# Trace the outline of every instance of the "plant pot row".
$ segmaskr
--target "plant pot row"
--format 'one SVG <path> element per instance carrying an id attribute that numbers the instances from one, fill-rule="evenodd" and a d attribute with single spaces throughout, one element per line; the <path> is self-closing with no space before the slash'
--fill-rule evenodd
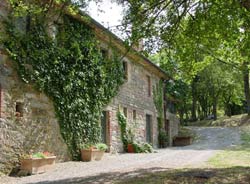
<path id="1" fill-rule="evenodd" d="M 38 174 L 43 173 L 52 168 L 55 164 L 56 156 L 52 155 L 48 152 L 39 152 L 31 155 L 27 155 L 23 158 L 19 160 L 21 165 L 20 167 L 21 171 L 24 171 L 24 173 L 31 174 Z M 100 144 L 96 144 L 96 146 L 88 146 L 82 149 L 81 150 L 81 157 L 82 161 L 94 161 L 92 160 L 98 161 L 102 159 L 106 150 L 107 150 L 107 146 L 104 144 L 98 143 Z"/>

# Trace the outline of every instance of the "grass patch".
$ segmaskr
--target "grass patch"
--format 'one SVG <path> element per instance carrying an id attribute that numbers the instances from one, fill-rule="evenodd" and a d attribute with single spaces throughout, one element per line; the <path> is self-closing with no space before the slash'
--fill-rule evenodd
<path id="1" fill-rule="evenodd" d="M 134 177 L 117 182 L 119 184 L 145 184 L 143 183 L 152 184 L 239 184 L 250 184 L 250 126 L 245 126 L 241 128 L 241 136 L 242 144 L 229 149 L 224 151 L 219 152 L 217 155 L 209 160 L 208 165 L 209 168 L 191 169 L 186 169 L 170 170 L 153 172 L 152 169 L 145 173 L 141 173 Z"/>
<path id="2" fill-rule="evenodd" d="M 230 167 L 241 166 L 250 167 L 250 126 L 245 126 L 241 128 L 241 136 L 242 144 L 233 148 L 228 149 L 220 152 L 215 156 L 208 161 L 208 162 L 212 167 L 221 168 L 226 167 Z"/>
<path id="3" fill-rule="evenodd" d="M 219 117 L 216 121 L 212 120 L 204 120 L 193 122 L 188 122 L 188 125 L 191 126 L 204 126 L 202 127 L 217 126 L 234 127 L 245 125 L 250 125 L 250 117 L 246 114 L 240 114 L 242 115 L 237 115 L 230 117 L 225 116 L 223 117 Z"/>
<path id="4" fill-rule="evenodd" d="M 228 150 L 222 151 L 215 156 L 216 157 L 211 158 L 208 162 L 212 167 L 221 168 L 231 167 L 238 166 L 243 166 L 250 167 L 250 148 L 246 149 L 243 149 L 239 147 L 232 150 Z"/>
<path id="5" fill-rule="evenodd" d="M 250 179 L 250 167 L 231 167 L 233 168 L 213 169 L 186 169 L 178 170 L 164 171 L 152 173 L 147 173 L 143 175 L 122 181 L 116 183 L 123 184 L 146 184 L 144 183 L 151 184 L 226 184 L 230 183 L 234 184 L 238 183 L 245 184 L 249 183 Z"/>

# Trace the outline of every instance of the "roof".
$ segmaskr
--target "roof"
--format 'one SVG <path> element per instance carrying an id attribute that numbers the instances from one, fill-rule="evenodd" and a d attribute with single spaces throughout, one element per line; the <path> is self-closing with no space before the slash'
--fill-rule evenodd
<path id="1" fill-rule="evenodd" d="M 83 22 L 92 28 L 93 28 L 98 38 L 99 39 L 107 43 L 107 42 L 110 43 L 116 47 L 124 54 L 130 59 L 141 64 L 142 65 L 148 70 L 155 74 L 157 76 L 163 79 L 169 79 L 169 78 L 166 72 L 147 58 L 141 54 L 131 47 L 128 49 L 125 45 L 124 41 L 117 36 L 98 22 L 88 15 L 82 11 L 78 11 L 80 12 L 77 14 L 73 14 L 69 12 L 65 12 L 69 15 Z"/>

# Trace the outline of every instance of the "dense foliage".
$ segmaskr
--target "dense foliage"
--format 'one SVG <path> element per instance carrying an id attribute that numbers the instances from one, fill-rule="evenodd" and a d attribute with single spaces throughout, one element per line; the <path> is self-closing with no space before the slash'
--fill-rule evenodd
<path id="1" fill-rule="evenodd" d="M 216 119 L 218 110 L 224 110 L 226 115 L 244 112 L 250 113 L 249 62 L 250 55 L 249 48 L 250 25 L 249 22 L 250 0 L 245 0 L 237 1 L 233 0 L 225 1 L 208 0 L 186 1 L 179 0 L 173 1 L 138 1 L 134 0 L 124 1 L 118 1 L 126 4 L 127 8 L 123 22 L 125 30 L 130 30 L 132 39 L 144 38 L 145 49 L 151 53 L 157 51 L 164 56 L 156 58 L 160 62 L 160 66 L 164 68 L 170 75 L 174 79 L 167 84 L 170 95 L 177 99 L 176 103 L 182 120 L 185 113 L 185 119 L 196 120 L 200 118 L 212 117 Z"/>
<path id="2" fill-rule="evenodd" d="M 121 140 L 123 144 L 123 147 L 124 151 L 127 151 L 128 140 L 127 129 L 127 120 L 125 116 L 119 111 L 118 111 L 117 115 L 118 123 L 120 127 L 121 136 Z"/>
<path id="3" fill-rule="evenodd" d="M 58 117 L 62 135 L 69 148 L 74 159 L 78 159 L 80 147 L 82 143 L 97 143 L 100 138 L 100 119 L 102 108 L 114 97 L 123 81 L 123 69 L 118 57 L 113 55 L 112 59 L 102 56 L 92 29 L 80 22 L 67 16 L 61 16 L 62 24 L 55 24 L 57 29 L 52 32 L 42 14 L 29 15 L 29 23 L 26 19 L 26 23 L 24 27 L 17 26 L 13 23 L 17 22 L 17 18 L 12 16 L 6 24 L 6 32 L 4 44 L 12 59 L 17 63 L 19 72 L 23 80 L 27 83 L 34 83 L 38 89 L 43 91 L 53 100 L 57 116 Z M 18 20 L 20 25 L 20 17 Z"/>
<path id="4" fill-rule="evenodd" d="M 164 119 L 164 115 L 163 92 L 163 83 L 162 81 L 158 81 L 160 82 L 154 86 L 153 93 L 153 97 L 155 106 L 157 110 L 158 115 L 157 122 L 159 132 L 158 137 L 158 142 L 160 147 L 165 147 L 165 143 L 168 142 L 167 137 L 168 137 L 167 133 L 163 128 Z"/>
<path id="5" fill-rule="evenodd" d="M 127 120 L 127 119 L 124 115 L 124 114 L 119 111 L 118 110 L 117 115 L 118 123 L 120 127 L 121 136 L 122 144 L 123 142 L 123 147 L 124 151 L 128 152 L 128 144 L 131 144 L 135 153 L 151 153 L 153 152 L 153 148 L 150 144 L 142 142 L 135 141 L 134 139 L 135 135 L 133 130 L 131 130 L 131 127 L 128 127 Z"/>

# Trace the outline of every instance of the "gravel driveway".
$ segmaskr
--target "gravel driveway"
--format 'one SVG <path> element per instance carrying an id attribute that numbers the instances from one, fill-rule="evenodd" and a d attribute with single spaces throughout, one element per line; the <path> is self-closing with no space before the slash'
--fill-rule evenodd
<path id="1" fill-rule="evenodd" d="M 200 167 L 205 166 L 207 160 L 219 151 L 231 146 L 234 146 L 240 144 L 240 133 L 239 128 L 209 127 L 190 127 L 198 134 L 198 138 L 193 145 L 182 147 L 174 147 L 165 149 L 157 150 L 157 153 L 145 154 L 120 154 L 114 155 L 106 154 L 102 161 L 95 162 L 68 162 L 56 164 L 56 166 L 49 172 L 42 174 L 19 178 L 17 177 L 6 177 L 0 178 L 0 183 L 13 184 L 21 184 L 25 183 L 34 184 L 61 184 L 65 183 L 69 184 L 92 183 L 112 183 L 112 181 L 118 180 L 123 178 L 130 177 L 144 173 L 175 168 Z"/>

